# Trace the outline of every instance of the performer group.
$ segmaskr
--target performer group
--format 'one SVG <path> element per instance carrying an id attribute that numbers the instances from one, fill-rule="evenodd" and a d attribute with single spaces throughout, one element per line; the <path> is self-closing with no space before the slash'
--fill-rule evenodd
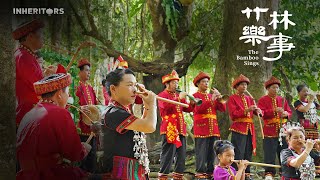
<path id="1" fill-rule="evenodd" d="M 120 56 L 116 61 L 114 70 L 108 73 L 102 83 L 100 99 L 89 83 L 91 64 L 88 58 L 80 58 L 77 63 L 79 80 L 75 91 L 78 99 L 79 121 L 74 122 L 68 110 L 69 87 L 73 79 L 62 64 L 45 68 L 39 52 L 43 45 L 42 29 L 44 25 L 42 21 L 36 19 L 20 25 L 13 32 L 13 38 L 18 41 L 19 45 L 14 54 L 16 63 L 16 93 L 17 101 L 16 114 L 17 136 L 17 173 L 16 180 L 89 179 L 114 180 L 149 180 L 150 168 L 146 135 L 154 132 L 159 121 L 161 142 L 160 167 L 158 174 L 158 180 L 183 180 L 185 171 L 187 127 L 183 114 L 191 112 L 193 120 L 193 132 L 195 143 L 194 151 L 195 159 L 195 178 L 201 180 L 255 179 L 250 169 L 252 157 L 257 151 L 256 144 L 257 138 L 255 126 L 254 115 L 260 120 L 263 137 L 263 146 L 265 170 L 265 179 L 273 179 L 277 172 L 274 166 L 278 157 L 281 168 L 279 172 L 282 180 L 314 179 L 318 171 L 320 146 L 318 124 L 319 118 L 317 112 L 320 108 L 315 95 L 306 84 L 297 85 L 298 100 L 294 101 L 294 109 L 298 116 L 298 121 L 291 119 L 293 113 L 286 98 L 279 95 L 281 81 L 272 75 L 264 84 L 252 84 L 249 78 L 241 74 L 233 80 L 231 85 L 235 93 L 229 96 L 224 96 L 215 88 L 209 88 L 210 75 L 201 71 L 192 81 L 198 92 L 190 95 L 178 89 L 179 75 L 175 70 L 162 77 L 163 91 L 156 95 L 137 82 L 135 75 L 128 67 L 128 63 Z M 231 141 L 221 139 L 219 124 L 226 120 L 218 118 L 217 111 L 227 112 L 232 122 L 230 127 Z M 267 94 L 256 101 L 246 89 L 250 86 L 265 86 Z M 105 113 L 101 119 L 93 120 L 95 113 L 93 109 L 98 105 L 106 106 Z M 142 105 L 142 116 L 136 115 L 133 111 L 133 104 Z M 157 109 L 162 119 L 157 120 Z"/>

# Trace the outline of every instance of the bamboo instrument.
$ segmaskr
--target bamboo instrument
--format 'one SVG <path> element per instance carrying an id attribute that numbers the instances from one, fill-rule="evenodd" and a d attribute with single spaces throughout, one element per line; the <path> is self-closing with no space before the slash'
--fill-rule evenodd
<path id="1" fill-rule="evenodd" d="M 279 165 L 267 164 L 265 163 L 251 162 L 246 163 L 249 165 L 262 166 L 267 167 L 280 168 L 282 167 Z M 232 160 L 232 162 L 239 163 L 239 160 Z"/>
<path id="2" fill-rule="evenodd" d="M 259 166 L 270 167 L 277 168 L 281 168 L 281 166 L 279 165 L 267 164 L 265 163 L 251 162 L 246 163 L 249 165 Z M 232 162 L 239 163 L 240 160 L 232 160 Z M 315 168 L 320 168 L 320 166 L 315 166 Z"/>
<path id="3" fill-rule="evenodd" d="M 262 135 L 262 139 L 264 139 L 264 135 L 262 123 L 260 116 L 262 114 L 258 114 L 258 118 L 260 126 L 261 133 Z M 246 92 L 253 100 L 255 107 L 256 105 L 256 104 L 255 100 L 249 91 L 246 90 Z"/>
<path id="4" fill-rule="evenodd" d="M 221 95 L 217 98 L 220 103 L 226 103 L 229 99 L 230 96 L 225 94 L 226 95 Z M 216 91 L 216 88 L 212 88 L 211 90 L 213 93 L 215 89 Z"/>
<path id="5" fill-rule="evenodd" d="M 89 143 L 93 137 L 94 135 L 94 133 L 92 131 L 91 133 L 87 140 L 86 139 L 86 143 L 88 143 L 89 145 Z"/>
<path id="6" fill-rule="evenodd" d="M 93 122 L 91 118 L 90 120 L 90 117 L 83 111 L 79 108 L 71 104 L 68 104 L 69 106 L 75 108 L 79 111 L 83 113 L 81 114 L 84 114 L 91 122 L 92 124 Z M 93 137 L 94 135 L 95 134 L 91 132 L 91 133 L 87 140 L 86 139 L 86 143 L 89 143 Z"/>
<path id="7" fill-rule="evenodd" d="M 188 108 L 189 106 L 190 105 L 179 102 L 175 101 L 160 97 L 156 95 L 156 99 L 162 101 L 173 104 L 178 105 L 183 107 Z M 135 92 L 138 94 L 146 94 L 143 92 Z"/>

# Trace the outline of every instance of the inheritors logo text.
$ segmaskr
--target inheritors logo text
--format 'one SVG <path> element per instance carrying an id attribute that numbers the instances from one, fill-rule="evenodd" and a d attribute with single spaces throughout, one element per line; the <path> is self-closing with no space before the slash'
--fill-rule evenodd
<path id="1" fill-rule="evenodd" d="M 18 15 L 26 15 L 41 14 L 45 14 L 49 15 L 49 16 L 53 14 L 55 15 L 59 15 L 64 14 L 64 8 L 13 8 L 13 14 Z"/>

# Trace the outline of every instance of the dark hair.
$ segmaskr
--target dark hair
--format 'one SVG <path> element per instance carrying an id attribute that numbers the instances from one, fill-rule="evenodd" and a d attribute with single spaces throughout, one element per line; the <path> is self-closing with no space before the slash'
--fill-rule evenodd
<path id="1" fill-rule="evenodd" d="M 41 95 L 41 98 L 49 98 L 53 97 L 58 90 L 54 90 L 56 91 L 49 92 Z M 65 92 L 67 87 L 63 87 L 65 88 L 62 88 L 62 91 Z"/>
<path id="2" fill-rule="evenodd" d="M 109 96 L 111 96 L 110 86 L 113 85 L 118 86 L 120 82 L 125 74 L 130 74 L 134 75 L 134 72 L 128 68 L 126 69 L 116 69 L 107 74 L 106 79 L 106 85 L 105 83 L 106 89 L 107 91 Z"/>
<path id="3" fill-rule="evenodd" d="M 90 67 L 90 65 L 89 64 L 85 64 L 79 67 L 80 71 L 83 71 L 84 70 L 84 66 L 86 66 L 86 65 Z"/>
<path id="4" fill-rule="evenodd" d="M 50 98 L 54 96 L 54 94 L 59 90 L 54 90 L 56 91 L 49 92 L 41 95 L 41 98 Z M 53 74 L 51 75 L 46 77 L 39 81 L 42 82 L 52 79 L 59 77 L 59 75 L 57 74 Z M 62 89 L 64 93 L 67 87 L 65 87 L 63 88 Z"/>
<path id="5" fill-rule="evenodd" d="M 280 84 L 276 83 L 272 83 L 274 84 L 271 84 L 267 86 L 266 85 L 266 89 L 270 88 L 272 85 L 277 84 L 280 88 Z"/>
<path id="6" fill-rule="evenodd" d="M 24 36 L 19 39 L 18 38 L 19 43 L 25 42 L 27 37 L 27 35 Z"/>
<path id="7" fill-rule="evenodd" d="M 216 154 L 216 155 L 221 154 L 226 151 L 226 150 L 232 148 L 230 149 L 234 149 L 234 147 L 232 143 L 230 141 L 226 140 L 216 140 L 214 144 L 214 150 Z"/>
<path id="8" fill-rule="evenodd" d="M 247 84 L 248 87 L 248 82 L 244 81 L 242 81 L 240 82 L 235 85 L 235 90 L 242 82 L 243 84 L 243 82 Z"/>
<path id="9" fill-rule="evenodd" d="M 32 33 L 34 33 L 39 29 L 35 29 L 37 30 L 32 31 L 18 39 L 19 43 L 25 42 L 27 38 L 28 35 Z M 22 22 L 22 24 L 23 24 L 23 23 Z"/>
<path id="10" fill-rule="evenodd" d="M 106 85 L 106 81 L 108 80 L 104 79 L 102 80 L 102 84 L 105 88 Z"/>
<path id="11" fill-rule="evenodd" d="M 308 88 L 309 87 L 305 84 L 301 84 L 296 87 L 296 88 L 298 92 L 299 93 L 304 87 Z"/>

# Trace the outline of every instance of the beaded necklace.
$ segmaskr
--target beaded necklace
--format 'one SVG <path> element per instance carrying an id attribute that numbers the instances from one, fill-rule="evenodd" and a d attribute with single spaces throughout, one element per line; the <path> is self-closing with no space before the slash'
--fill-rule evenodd
<path id="1" fill-rule="evenodd" d="M 148 174 L 150 171 L 149 164 L 150 162 L 148 158 L 148 151 L 146 143 L 146 137 L 145 133 L 133 130 L 134 134 L 133 139 L 134 144 L 135 144 L 133 148 L 134 156 L 143 167 L 144 165 L 145 173 L 146 174 Z M 121 108 L 128 112 L 128 113 L 132 114 L 129 108 L 122 105 L 116 101 L 115 100 L 111 100 L 109 104 L 111 104 L 115 106 L 116 107 Z"/>
<path id="2" fill-rule="evenodd" d="M 275 118 L 279 117 L 279 115 L 276 111 L 275 108 L 276 110 L 277 106 L 276 98 L 268 95 L 272 100 L 272 105 L 274 110 L 273 113 Z"/>
<path id="3" fill-rule="evenodd" d="M 245 109 L 248 109 L 248 104 L 243 93 L 242 95 L 238 94 L 241 98 L 244 105 Z M 244 114 L 248 117 L 250 117 L 250 112 L 247 112 L 247 114 Z"/>
<path id="4" fill-rule="evenodd" d="M 22 44 L 19 44 L 19 48 L 21 48 L 27 51 L 28 53 L 29 51 L 29 55 L 30 54 L 36 58 L 37 60 L 38 57 L 35 53 L 35 52 L 31 50 L 31 49 L 26 46 Z"/>

